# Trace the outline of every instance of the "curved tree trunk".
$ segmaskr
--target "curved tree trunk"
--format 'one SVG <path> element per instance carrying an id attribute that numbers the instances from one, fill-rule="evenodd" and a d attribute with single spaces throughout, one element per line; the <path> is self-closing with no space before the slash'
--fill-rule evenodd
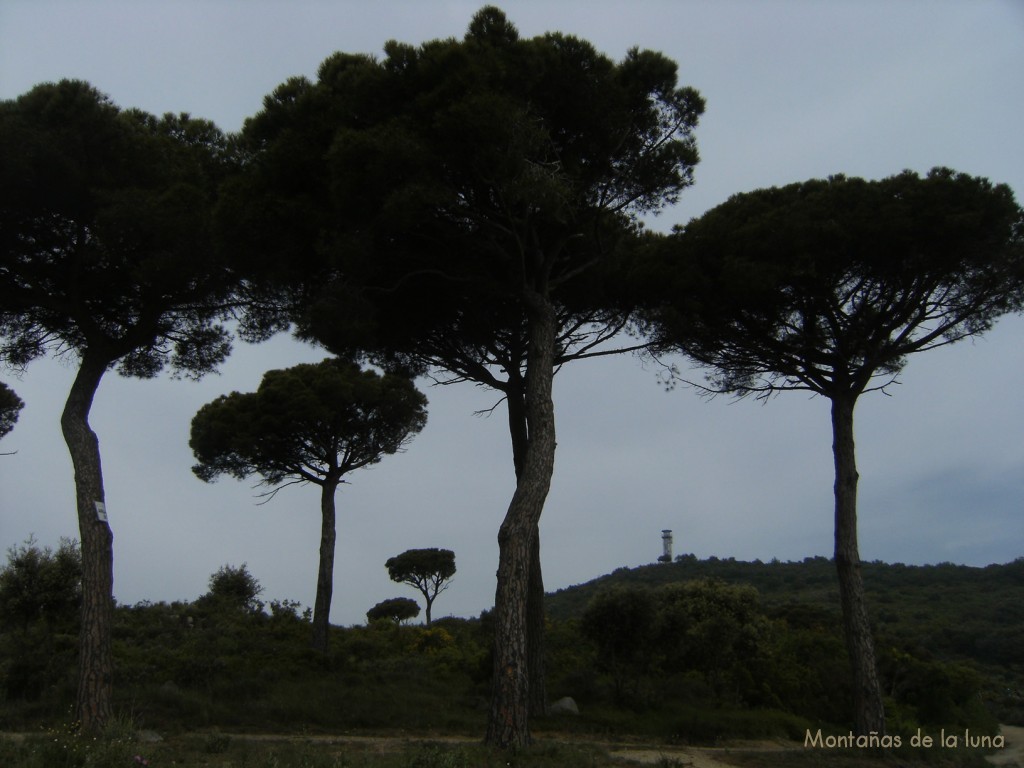
<path id="1" fill-rule="evenodd" d="M 853 415 L 856 395 L 832 397 L 833 450 L 835 466 L 835 560 L 838 574 L 844 634 L 852 669 L 855 712 L 855 729 L 858 734 L 884 733 L 885 723 L 884 707 L 877 671 L 874 643 L 866 605 L 857 540 L 857 474 L 853 426 Z"/>
<path id="2" fill-rule="evenodd" d="M 99 359 L 87 350 L 84 354 L 61 416 L 61 428 L 74 466 L 77 510 L 81 540 L 82 568 L 82 592 L 76 718 L 83 731 L 94 733 L 106 726 L 111 714 L 113 664 L 112 657 L 113 587 L 113 535 L 107 519 L 98 438 L 89 425 L 89 415 L 95 394 L 109 361 Z"/>
<path id="3" fill-rule="evenodd" d="M 527 663 L 529 683 L 529 716 L 544 716 L 547 710 L 547 701 L 544 636 L 545 632 L 544 589 L 540 553 L 539 525 L 535 528 L 531 554 L 527 602 Z M 525 404 L 522 391 L 513 385 L 507 393 L 509 424 L 515 471 L 517 479 L 521 476 L 527 447 L 529 442 Z"/>
<path id="4" fill-rule="evenodd" d="M 325 653 L 328 648 L 329 618 L 333 592 L 333 577 L 336 540 L 336 516 L 335 495 L 340 479 L 328 476 L 321 485 L 321 501 L 322 525 L 319 555 L 318 576 L 312 625 L 312 640 L 311 645 L 314 650 Z"/>
<path id="5" fill-rule="evenodd" d="M 503 748 L 521 748 L 530 744 L 528 716 L 530 702 L 527 629 L 531 557 L 537 527 L 549 489 L 554 468 L 555 430 L 552 390 L 555 332 L 555 313 L 548 298 L 533 294 L 528 307 L 528 330 L 529 346 L 525 403 L 529 435 L 528 445 L 514 494 L 499 532 L 499 563 L 495 604 L 495 641 L 493 693 L 486 737 L 486 743 Z"/>

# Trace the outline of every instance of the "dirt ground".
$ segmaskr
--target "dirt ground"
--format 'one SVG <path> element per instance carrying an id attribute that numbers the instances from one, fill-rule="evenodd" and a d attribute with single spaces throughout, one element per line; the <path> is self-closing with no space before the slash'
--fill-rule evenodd
<path id="1" fill-rule="evenodd" d="M 648 748 L 627 748 L 620 750 L 610 747 L 610 754 L 615 758 L 642 764 L 656 764 L 664 757 L 681 761 L 681 765 L 691 768 L 734 768 L 734 764 L 723 760 L 724 754 L 730 751 L 763 752 L 799 751 L 805 749 L 800 743 L 752 742 L 747 741 L 724 747 L 710 748 L 695 747 L 654 749 Z M 1001 725 L 1000 731 L 1005 740 L 1005 747 L 997 752 L 985 758 L 988 762 L 1001 768 L 1024 768 L 1024 727 Z"/>
<path id="2" fill-rule="evenodd" d="M 756 741 L 739 741 L 716 747 L 664 746 L 647 744 L 601 743 L 613 759 L 622 761 L 624 765 L 632 764 L 651 765 L 667 760 L 684 768 L 736 768 L 727 756 L 731 752 L 755 752 L 774 753 L 803 751 L 805 747 L 800 742 Z M 307 741 L 331 743 L 337 745 L 347 744 L 366 752 L 388 753 L 399 750 L 413 742 L 428 741 L 435 743 L 479 743 L 478 739 L 452 736 L 406 737 L 346 735 L 342 736 L 313 736 L 293 737 Z M 1024 768 L 1024 727 L 1001 725 L 1001 731 L 1006 743 L 1005 748 L 987 757 L 988 762 L 1001 768 Z M 277 734 L 225 734 L 234 739 L 253 741 L 277 741 L 291 738 Z M 564 740 L 556 735 L 540 736 L 539 741 Z M 5 733 L 3 737 L 19 739 L 25 734 Z"/>
<path id="3" fill-rule="evenodd" d="M 554 735 L 538 736 L 538 742 L 555 741 L 585 741 L 608 750 L 610 757 L 628 764 L 655 765 L 664 758 L 675 761 L 683 768 L 735 768 L 735 765 L 715 758 L 731 750 L 741 750 L 745 752 L 781 752 L 789 750 L 803 749 L 802 745 L 791 742 L 755 741 L 744 741 L 720 747 L 688 747 L 596 742 L 592 740 Z M 384 736 L 364 736 L 348 735 L 343 737 L 303 737 L 303 740 L 329 742 L 335 744 L 347 744 L 366 752 L 387 753 L 397 751 L 412 742 L 421 741 L 418 737 L 407 738 Z M 434 743 L 463 744 L 475 744 L 481 741 L 477 738 L 442 736 L 432 736 L 425 740 Z M 263 740 L 279 740 L 281 736 L 242 734 L 231 734 L 231 738 L 256 741 Z"/>
<path id="4" fill-rule="evenodd" d="M 772 753 L 799 752 L 806 749 L 801 742 L 762 741 L 738 741 L 717 747 L 666 746 L 642 744 L 602 743 L 598 745 L 608 750 L 610 757 L 625 764 L 655 765 L 666 760 L 683 768 L 735 768 L 736 764 L 728 759 L 728 753 L 735 752 L 749 753 L 754 752 Z M 1002 768 L 1024 768 L 1024 728 L 1004 725 L 1000 730 L 1006 741 L 1006 748 L 986 758 L 993 765 Z M 400 749 L 416 739 L 369 736 L 347 736 L 340 739 L 336 737 L 322 737 L 327 741 L 347 743 L 367 751 L 385 753 Z M 431 742 L 454 743 L 478 743 L 479 739 L 441 736 L 429 738 Z M 553 735 L 539 737 L 539 741 L 561 740 L 572 741 L 577 739 L 563 739 Z M 259 740 L 259 736 L 244 735 L 237 738 Z"/>
<path id="5" fill-rule="evenodd" d="M 610 750 L 609 753 L 613 758 L 640 764 L 656 764 L 666 758 L 688 768 L 734 768 L 734 764 L 716 759 L 730 748 L 674 747 L 671 748 Z M 795 748 L 791 745 L 754 742 L 747 742 L 739 746 L 745 751 L 779 752 Z"/>
<path id="6" fill-rule="evenodd" d="M 1024 768 L 1024 727 L 1001 725 L 1001 734 L 1005 737 L 1006 747 L 995 754 L 986 757 L 987 761 L 994 765 L 1009 768 Z"/>

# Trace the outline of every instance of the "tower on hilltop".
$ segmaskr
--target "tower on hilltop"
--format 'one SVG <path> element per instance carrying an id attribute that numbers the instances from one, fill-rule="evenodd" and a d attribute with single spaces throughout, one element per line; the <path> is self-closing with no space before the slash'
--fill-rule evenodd
<path id="1" fill-rule="evenodd" d="M 663 554 L 658 559 L 658 561 L 668 563 L 672 562 L 672 556 L 673 534 L 671 529 L 663 529 L 662 534 Z"/>

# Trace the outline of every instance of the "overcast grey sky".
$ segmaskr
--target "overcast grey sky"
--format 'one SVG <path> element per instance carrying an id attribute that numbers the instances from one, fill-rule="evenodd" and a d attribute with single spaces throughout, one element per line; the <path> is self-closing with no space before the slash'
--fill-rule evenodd
<path id="1" fill-rule="evenodd" d="M 662 51 L 679 63 L 681 83 L 698 88 L 709 105 L 697 133 L 702 158 L 693 188 L 651 225 L 664 230 L 704 212 L 734 193 L 839 173 L 874 178 L 941 165 L 1008 184 L 1024 196 L 1024 3 L 1014 0 L 868 2 L 636 0 L 632 2 L 508 0 L 500 5 L 525 37 L 553 30 L 580 35 L 617 60 L 633 45 Z M 555 392 L 559 442 L 554 482 L 541 526 L 546 586 L 553 590 L 658 558 L 663 527 L 675 530 L 675 552 L 742 559 L 798 559 L 832 552 L 832 456 L 827 401 L 794 392 L 767 402 L 703 400 L 690 390 L 662 391 L 652 370 L 627 357 L 579 362 L 558 374 Z M 235 132 L 275 86 L 294 74 L 314 77 L 319 62 L 335 51 L 380 53 L 385 41 L 461 37 L 480 3 L 403 1 L 115 0 L 4 0 L 0 5 L 0 98 L 12 99 L 37 83 L 68 77 L 87 80 L 124 108 L 193 113 Z M 323 358 L 320 351 L 282 337 L 256 347 L 241 345 L 219 374 L 199 382 L 124 380 L 111 373 L 102 384 L 90 419 L 101 440 L 108 510 L 115 537 L 115 595 L 121 603 L 196 598 L 218 566 L 245 563 L 266 589 L 263 597 L 313 603 L 319 530 L 318 488 L 293 486 L 259 507 L 251 484 L 227 479 L 208 486 L 190 474 L 189 422 L 198 408 L 223 392 L 255 390 L 264 371 Z M 915 356 L 890 394 L 865 395 L 857 411 L 861 554 L 865 560 L 982 565 L 1024 557 L 1024 344 L 1024 317 L 1011 317 L 982 339 Z M 475 615 L 493 604 L 497 530 L 514 486 L 504 410 L 487 419 L 472 414 L 495 403 L 494 395 L 466 384 L 442 388 L 422 383 L 430 402 L 429 424 L 405 452 L 354 474 L 338 494 L 339 528 L 332 621 L 361 624 L 369 607 L 387 597 L 416 594 L 389 581 L 383 561 L 407 548 L 437 546 L 455 550 L 459 572 L 434 614 Z M 27 403 L 20 422 L 0 447 L 17 454 L 0 457 L 0 548 L 34 535 L 44 545 L 77 534 L 71 466 L 57 420 L 74 372 L 67 364 L 38 360 L 22 378 L 0 373 Z"/>

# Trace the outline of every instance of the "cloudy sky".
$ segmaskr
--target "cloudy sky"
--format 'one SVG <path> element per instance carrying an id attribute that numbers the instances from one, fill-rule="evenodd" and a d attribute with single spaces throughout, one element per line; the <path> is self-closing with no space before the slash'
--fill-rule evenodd
<path id="1" fill-rule="evenodd" d="M 500 4 L 525 37 L 555 30 L 582 36 L 616 59 L 634 45 L 662 51 L 679 63 L 680 82 L 698 88 L 709 104 L 697 134 L 702 158 L 693 188 L 651 224 L 659 230 L 686 222 L 735 193 L 840 173 L 871 178 L 943 165 L 1008 184 L 1024 196 L 1024 5 L 1017 0 L 869 2 L 621 0 L 508 0 Z M 700 399 L 692 390 L 662 391 L 654 370 L 627 357 L 575 363 L 558 374 L 555 391 L 559 441 L 553 488 L 542 521 L 543 562 L 549 590 L 585 581 L 617 568 L 653 562 L 661 552 L 661 529 L 675 531 L 675 554 L 789 560 L 832 553 L 832 461 L 827 401 L 789 392 L 767 402 Z M 275 86 L 294 74 L 314 77 L 318 64 L 334 51 L 379 53 L 389 38 L 407 42 L 462 35 L 479 3 L 402 1 L 114 0 L 4 0 L 0 7 L 0 99 L 12 99 L 41 81 L 86 79 L 123 107 L 193 113 L 235 132 Z M 196 598 L 220 565 L 246 563 L 271 599 L 314 600 L 319 527 L 317 487 L 291 487 L 261 507 L 249 482 L 202 483 L 190 473 L 189 421 L 199 407 L 223 392 L 255 390 L 264 371 L 323 358 L 322 352 L 282 337 L 260 346 L 241 345 L 219 374 L 199 382 L 125 380 L 109 374 L 96 399 L 91 421 L 101 440 L 109 516 L 115 535 L 115 595 L 121 603 Z M 865 395 L 857 411 L 861 557 L 919 565 L 944 561 L 980 566 L 1024 557 L 1024 344 L 1024 318 L 1012 316 L 985 337 L 912 358 L 892 396 Z M 441 388 L 422 382 L 431 403 L 428 427 L 403 453 L 353 475 L 339 493 L 339 533 L 332 621 L 359 624 L 370 606 L 387 597 L 418 595 L 388 580 L 384 560 L 408 548 L 438 546 L 455 550 L 459 572 L 434 614 L 475 615 L 493 604 L 497 530 L 514 486 L 504 411 L 486 419 L 473 413 L 494 405 L 494 395 L 466 384 Z M 37 361 L 22 378 L 0 371 L 28 404 L 0 456 L 0 548 L 15 545 L 33 534 L 45 546 L 77 534 L 71 466 L 57 420 L 74 372 L 68 363 Z"/>

